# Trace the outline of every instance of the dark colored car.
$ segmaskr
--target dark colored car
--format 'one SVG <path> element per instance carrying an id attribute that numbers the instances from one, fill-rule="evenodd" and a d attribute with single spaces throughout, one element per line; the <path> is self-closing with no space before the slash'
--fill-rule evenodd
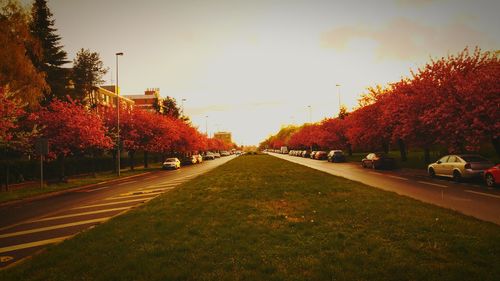
<path id="1" fill-rule="evenodd" d="M 363 159 L 362 160 L 362 166 L 363 168 L 384 169 L 391 169 L 395 168 L 395 162 L 394 158 L 389 157 L 383 153 L 370 153 Z"/>
<path id="2" fill-rule="evenodd" d="M 500 164 L 498 164 L 494 166 L 486 170 L 485 169 L 484 175 L 485 181 L 487 186 L 492 187 L 500 185 Z"/>
<path id="3" fill-rule="evenodd" d="M 344 162 L 346 161 L 345 156 L 342 151 L 343 150 L 331 150 L 327 156 L 328 161 L 333 163 L 334 162 Z"/>
<path id="4" fill-rule="evenodd" d="M 327 154 L 328 156 L 327 152 L 323 151 L 317 151 L 314 156 L 314 159 L 319 160 L 326 160 L 327 158 Z"/>
<path id="5" fill-rule="evenodd" d="M 182 165 L 190 165 L 195 164 L 197 163 L 197 159 L 194 155 L 192 156 L 186 156 L 181 158 L 180 160 Z"/>

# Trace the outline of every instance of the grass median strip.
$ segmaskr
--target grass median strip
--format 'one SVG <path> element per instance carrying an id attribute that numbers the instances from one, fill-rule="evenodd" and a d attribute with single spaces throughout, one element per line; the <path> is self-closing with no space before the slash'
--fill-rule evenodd
<path id="1" fill-rule="evenodd" d="M 496 261 L 500 260 L 500 227 L 411 199 L 354 182 L 269 156 L 259 155 L 240 157 L 163 195 L 136 209 L 62 243 L 16 267 L 0 271 L 0 280 L 499 280 L 500 270 Z"/>

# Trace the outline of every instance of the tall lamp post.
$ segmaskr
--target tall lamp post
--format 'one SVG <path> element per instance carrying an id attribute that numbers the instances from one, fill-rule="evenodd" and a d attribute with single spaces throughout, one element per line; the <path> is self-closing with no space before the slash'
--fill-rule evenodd
<path id="1" fill-rule="evenodd" d="M 181 107 L 182 115 L 184 115 L 184 102 L 188 99 L 183 98 L 182 100 L 181 98 Z"/>
<path id="2" fill-rule="evenodd" d="M 208 134 L 208 116 L 205 116 L 206 121 L 205 119 L 206 123 L 205 126 L 206 124 L 206 133 L 207 137 L 209 137 Z"/>
<path id="3" fill-rule="evenodd" d="M 115 90 L 117 101 L 116 100 L 117 116 L 117 142 L 116 140 L 117 148 L 117 164 L 116 162 L 117 168 L 117 175 L 119 178 L 120 174 L 121 165 L 120 160 L 120 126 L 120 102 L 119 98 L 118 71 L 118 58 L 119 56 L 123 56 L 123 52 L 119 52 L 115 54 L 116 60 L 116 83 Z"/>
<path id="4" fill-rule="evenodd" d="M 340 88 L 341 85 L 340 84 L 336 84 L 338 96 L 339 102 L 339 113 L 340 115 L 341 103 Z"/>

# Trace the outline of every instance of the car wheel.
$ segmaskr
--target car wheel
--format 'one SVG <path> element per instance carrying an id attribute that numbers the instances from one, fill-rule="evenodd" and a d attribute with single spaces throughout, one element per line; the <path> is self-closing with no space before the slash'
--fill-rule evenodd
<path id="1" fill-rule="evenodd" d="M 363 161 L 361 166 L 364 168 L 366 168 L 365 162 Z"/>
<path id="2" fill-rule="evenodd" d="M 461 174 L 459 173 L 461 172 L 455 171 L 453 173 L 453 181 L 457 182 L 461 182 L 462 178 Z"/>
<path id="3" fill-rule="evenodd" d="M 494 187 L 495 183 L 495 180 L 492 174 L 486 174 L 485 179 L 486 185 L 489 187 Z"/>
<path id="4" fill-rule="evenodd" d="M 435 172 L 433 168 L 429 168 L 428 173 L 431 178 L 437 177 L 436 176 Z"/>
<path id="5" fill-rule="evenodd" d="M 372 162 L 371 168 L 374 169 L 376 169 L 375 162 Z"/>

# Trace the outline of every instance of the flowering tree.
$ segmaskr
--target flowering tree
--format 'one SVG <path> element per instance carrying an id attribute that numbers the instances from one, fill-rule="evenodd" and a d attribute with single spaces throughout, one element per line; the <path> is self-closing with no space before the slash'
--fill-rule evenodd
<path id="1" fill-rule="evenodd" d="M 100 116 L 87 110 L 79 104 L 73 101 L 65 102 L 56 99 L 47 106 L 32 114 L 32 118 L 36 125 L 41 128 L 41 136 L 47 138 L 50 146 L 49 158 L 58 158 L 62 161 L 61 172 L 61 176 L 64 177 L 64 158 L 75 153 L 92 153 L 97 150 L 111 149 L 112 143 L 110 137 L 106 135 L 106 129 Z"/>

